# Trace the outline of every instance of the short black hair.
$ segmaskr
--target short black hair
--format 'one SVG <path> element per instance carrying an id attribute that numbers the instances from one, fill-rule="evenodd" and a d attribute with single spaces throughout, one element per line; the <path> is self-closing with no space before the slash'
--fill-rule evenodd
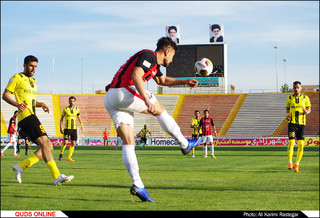
<path id="1" fill-rule="evenodd" d="M 157 43 L 157 47 L 156 51 L 164 50 L 170 47 L 176 51 L 178 50 L 178 47 L 174 41 L 169 37 L 163 37 L 159 39 Z"/>
<path id="2" fill-rule="evenodd" d="M 301 86 L 301 82 L 300 81 L 296 81 L 292 84 L 295 85 L 300 84 Z"/>
<path id="3" fill-rule="evenodd" d="M 26 56 L 24 60 L 24 64 L 28 64 L 30 62 L 34 62 L 32 61 L 38 62 L 38 58 L 32 55 L 27 55 L 29 56 Z"/>
<path id="4" fill-rule="evenodd" d="M 205 112 L 204 113 L 207 111 L 209 114 L 209 110 L 207 109 L 203 111 Z"/>
<path id="5" fill-rule="evenodd" d="M 73 99 L 76 101 L 76 98 L 74 96 L 70 96 L 69 98 L 69 102 L 72 98 Z"/>

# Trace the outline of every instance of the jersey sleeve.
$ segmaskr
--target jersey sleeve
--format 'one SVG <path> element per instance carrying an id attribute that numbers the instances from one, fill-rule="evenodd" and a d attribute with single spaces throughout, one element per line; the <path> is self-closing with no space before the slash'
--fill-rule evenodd
<path id="1" fill-rule="evenodd" d="M 81 115 L 80 114 L 80 110 L 77 106 L 77 112 L 78 110 L 77 116 Z"/>
<path id="2" fill-rule="evenodd" d="M 289 109 L 290 109 L 290 96 L 288 96 L 286 102 L 286 108 Z"/>
<path id="3" fill-rule="evenodd" d="M 16 89 L 16 88 L 20 81 L 20 76 L 19 78 L 18 74 L 16 74 L 12 76 L 9 81 L 6 87 L 6 91 L 7 90 L 12 93 L 14 93 Z"/>
<path id="4" fill-rule="evenodd" d="M 65 116 L 66 114 L 66 108 L 63 108 L 62 114 L 60 115 Z"/>
<path id="5" fill-rule="evenodd" d="M 142 52 L 139 56 L 135 66 L 140 67 L 146 72 L 150 70 L 155 64 L 156 62 L 156 58 L 154 54 L 150 51 L 144 51 L 146 52 Z"/>
<path id="6" fill-rule="evenodd" d="M 308 96 L 305 96 L 305 101 L 306 99 L 305 106 L 306 108 L 311 107 L 311 103 L 310 100 Z"/>
<path id="7" fill-rule="evenodd" d="M 212 128 L 214 125 L 214 123 L 212 118 L 211 117 L 211 122 Z"/>

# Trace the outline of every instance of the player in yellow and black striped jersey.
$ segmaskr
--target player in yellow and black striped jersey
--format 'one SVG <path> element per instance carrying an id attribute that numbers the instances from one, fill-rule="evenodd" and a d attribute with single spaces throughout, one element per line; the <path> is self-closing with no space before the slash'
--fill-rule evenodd
<path id="1" fill-rule="evenodd" d="M 299 164 L 301 160 L 303 155 L 304 141 L 305 135 L 306 115 L 311 113 L 311 105 L 309 97 L 302 93 L 302 89 L 301 82 L 295 81 L 293 85 L 294 94 L 287 97 L 286 106 L 287 117 L 288 123 L 288 134 L 289 140 L 288 147 L 287 151 L 289 164 L 288 165 L 288 169 L 294 168 L 295 172 L 299 172 Z M 296 138 L 298 142 L 298 146 L 296 162 L 294 166 L 292 166 L 292 159 L 294 151 L 295 140 Z"/>
<path id="2" fill-rule="evenodd" d="M 25 57 L 24 62 L 24 72 L 15 74 L 11 77 L 2 97 L 7 103 L 18 108 L 18 122 L 19 126 L 30 138 L 33 142 L 37 143 L 41 147 L 28 158 L 19 163 L 12 166 L 12 167 L 15 172 L 15 176 L 18 183 L 22 183 L 21 176 L 25 169 L 29 168 L 43 158 L 47 165 L 52 175 L 55 185 L 59 185 L 64 182 L 67 182 L 73 179 L 73 176 L 66 176 L 61 174 L 53 158 L 52 153 L 53 146 L 37 116 L 35 114 L 35 107 L 41 107 L 44 111 L 49 113 L 49 107 L 44 103 L 36 101 L 37 87 L 36 79 L 33 78 L 38 64 L 38 59 L 34 56 L 30 55 Z M 15 97 L 15 101 L 10 95 L 10 93 L 14 93 Z"/>
<path id="3" fill-rule="evenodd" d="M 193 128 L 192 135 L 192 139 L 195 139 L 199 137 L 202 137 L 202 130 L 203 129 L 199 128 L 199 124 L 201 119 L 200 112 L 199 110 L 195 110 L 194 115 L 195 113 L 195 117 L 193 118 L 192 119 L 191 124 L 191 128 Z M 192 151 L 192 158 L 196 157 L 195 156 L 195 148 L 193 148 Z"/>
<path id="4" fill-rule="evenodd" d="M 76 99 L 74 96 L 70 96 L 69 99 L 69 106 L 65 107 L 63 110 L 62 115 L 60 121 L 60 131 L 63 135 L 64 139 L 64 143 L 61 147 L 61 151 L 59 155 L 59 160 L 61 161 L 65 149 L 69 138 L 70 136 L 71 143 L 67 160 L 68 161 L 74 162 L 75 161 L 71 158 L 74 151 L 75 145 L 75 143 L 77 139 L 77 131 L 76 120 L 78 117 L 81 127 L 81 131 L 83 131 L 83 125 L 82 121 L 80 117 L 80 110 L 79 108 L 75 106 Z M 63 131 L 63 121 L 65 117 L 65 127 Z"/>
<path id="5" fill-rule="evenodd" d="M 147 143 L 147 136 L 148 132 L 150 137 L 151 136 L 151 132 L 147 129 L 147 125 L 144 125 L 144 128 L 136 135 L 138 136 L 142 137 L 141 138 L 138 144 L 137 145 L 138 148 L 140 144 L 143 143 L 143 146 L 140 148 L 143 149 Z"/>

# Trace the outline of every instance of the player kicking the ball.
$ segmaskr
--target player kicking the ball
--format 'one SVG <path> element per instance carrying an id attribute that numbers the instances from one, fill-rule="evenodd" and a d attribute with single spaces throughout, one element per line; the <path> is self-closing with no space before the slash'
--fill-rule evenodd
<path id="1" fill-rule="evenodd" d="M 156 51 L 148 50 L 142 50 L 133 55 L 125 64 L 121 66 L 110 84 L 106 88 L 107 92 L 105 96 L 104 103 L 105 107 L 111 116 L 113 120 L 115 127 L 123 142 L 122 153 L 124 163 L 133 181 L 133 185 L 130 190 L 131 194 L 136 195 L 143 201 L 153 201 L 149 196 L 139 175 L 139 168 L 135 152 L 135 144 L 133 128 L 134 120 L 133 116 L 134 112 L 149 114 L 155 116 L 163 129 L 177 141 L 178 141 L 183 154 L 189 153 L 194 147 L 198 145 L 200 140 L 195 139 L 188 141 L 182 134 L 179 127 L 176 122 L 167 112 L 163 105 L 161 105 L 153 94 L 144 89 L 144 83 L 152 78 L 155 80 L 158 85 L 168 86 L 188 84 L 193 89 L 199 84 L 195 79 L 185 80 L 172 78 L 163 76 L 160 70 L 160 65 L 166 67 L 171 63 L 178 47 L 169 37 L 163 37 L 158 40 Z"/>

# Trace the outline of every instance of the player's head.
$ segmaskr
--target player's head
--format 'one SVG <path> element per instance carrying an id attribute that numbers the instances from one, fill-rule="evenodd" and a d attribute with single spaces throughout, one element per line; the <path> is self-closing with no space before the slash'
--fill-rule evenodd
<path id="1" fill-rule="evenodd" d="M 144 129 L 147 129 L 147 125 L 144 125 Z"/>
<path id="2" fill-rule="evenodd" d="M 200 111 L 199 110 L 195 110 L 194 113 L 196 117 L 199 117 L 200 115 Z"/>
<path id="3" fill-rule="evenodd" d="M 300 81 L 295 81 L 293 84 L 293 90 L 296 95 L 301 93 L 302 92 L 302 88 L 301 83 Z"/>
<path id="4" fill-rule="evenodd" d="M 71 107 L 74 106 L 75 102 L 76 102 L 76 98 L 74 96 L 70 96 L 69 99 L 69 104 Z"/>
<path id="5" fill-rule="evenodd" d="M 18 110 L 16 110 L 13 115 L 15 117 L 17 117 L 18 113 Z"/>
<path id="6" fill-rule="evenodd" d="M 35 56 L 31 55 L 27 56 L 26 56 L 24 60 L 24 74 L 29 77 L 32 77 L 34 74 L 37 67 L 38 61 L 38 60 Z"/>
<path id="7" fill-rule="evenodd" d="M 156 52 L 160 53 L 163 58 L 159 64 L 160 64 L 165 67 L 167 67 L 172 61 L 176 51 L 178 50 L 178 47 L 174 41 L 169 37 L 163 37 L 159 39 L 157 43 L 157 47 Z"/>
<path id="8" fill-rule="evenodd" d="M 207 118 L 209 115 L 209 110 L 205 109 L 207 110 L 204 110 L 204 116 Z"/>

